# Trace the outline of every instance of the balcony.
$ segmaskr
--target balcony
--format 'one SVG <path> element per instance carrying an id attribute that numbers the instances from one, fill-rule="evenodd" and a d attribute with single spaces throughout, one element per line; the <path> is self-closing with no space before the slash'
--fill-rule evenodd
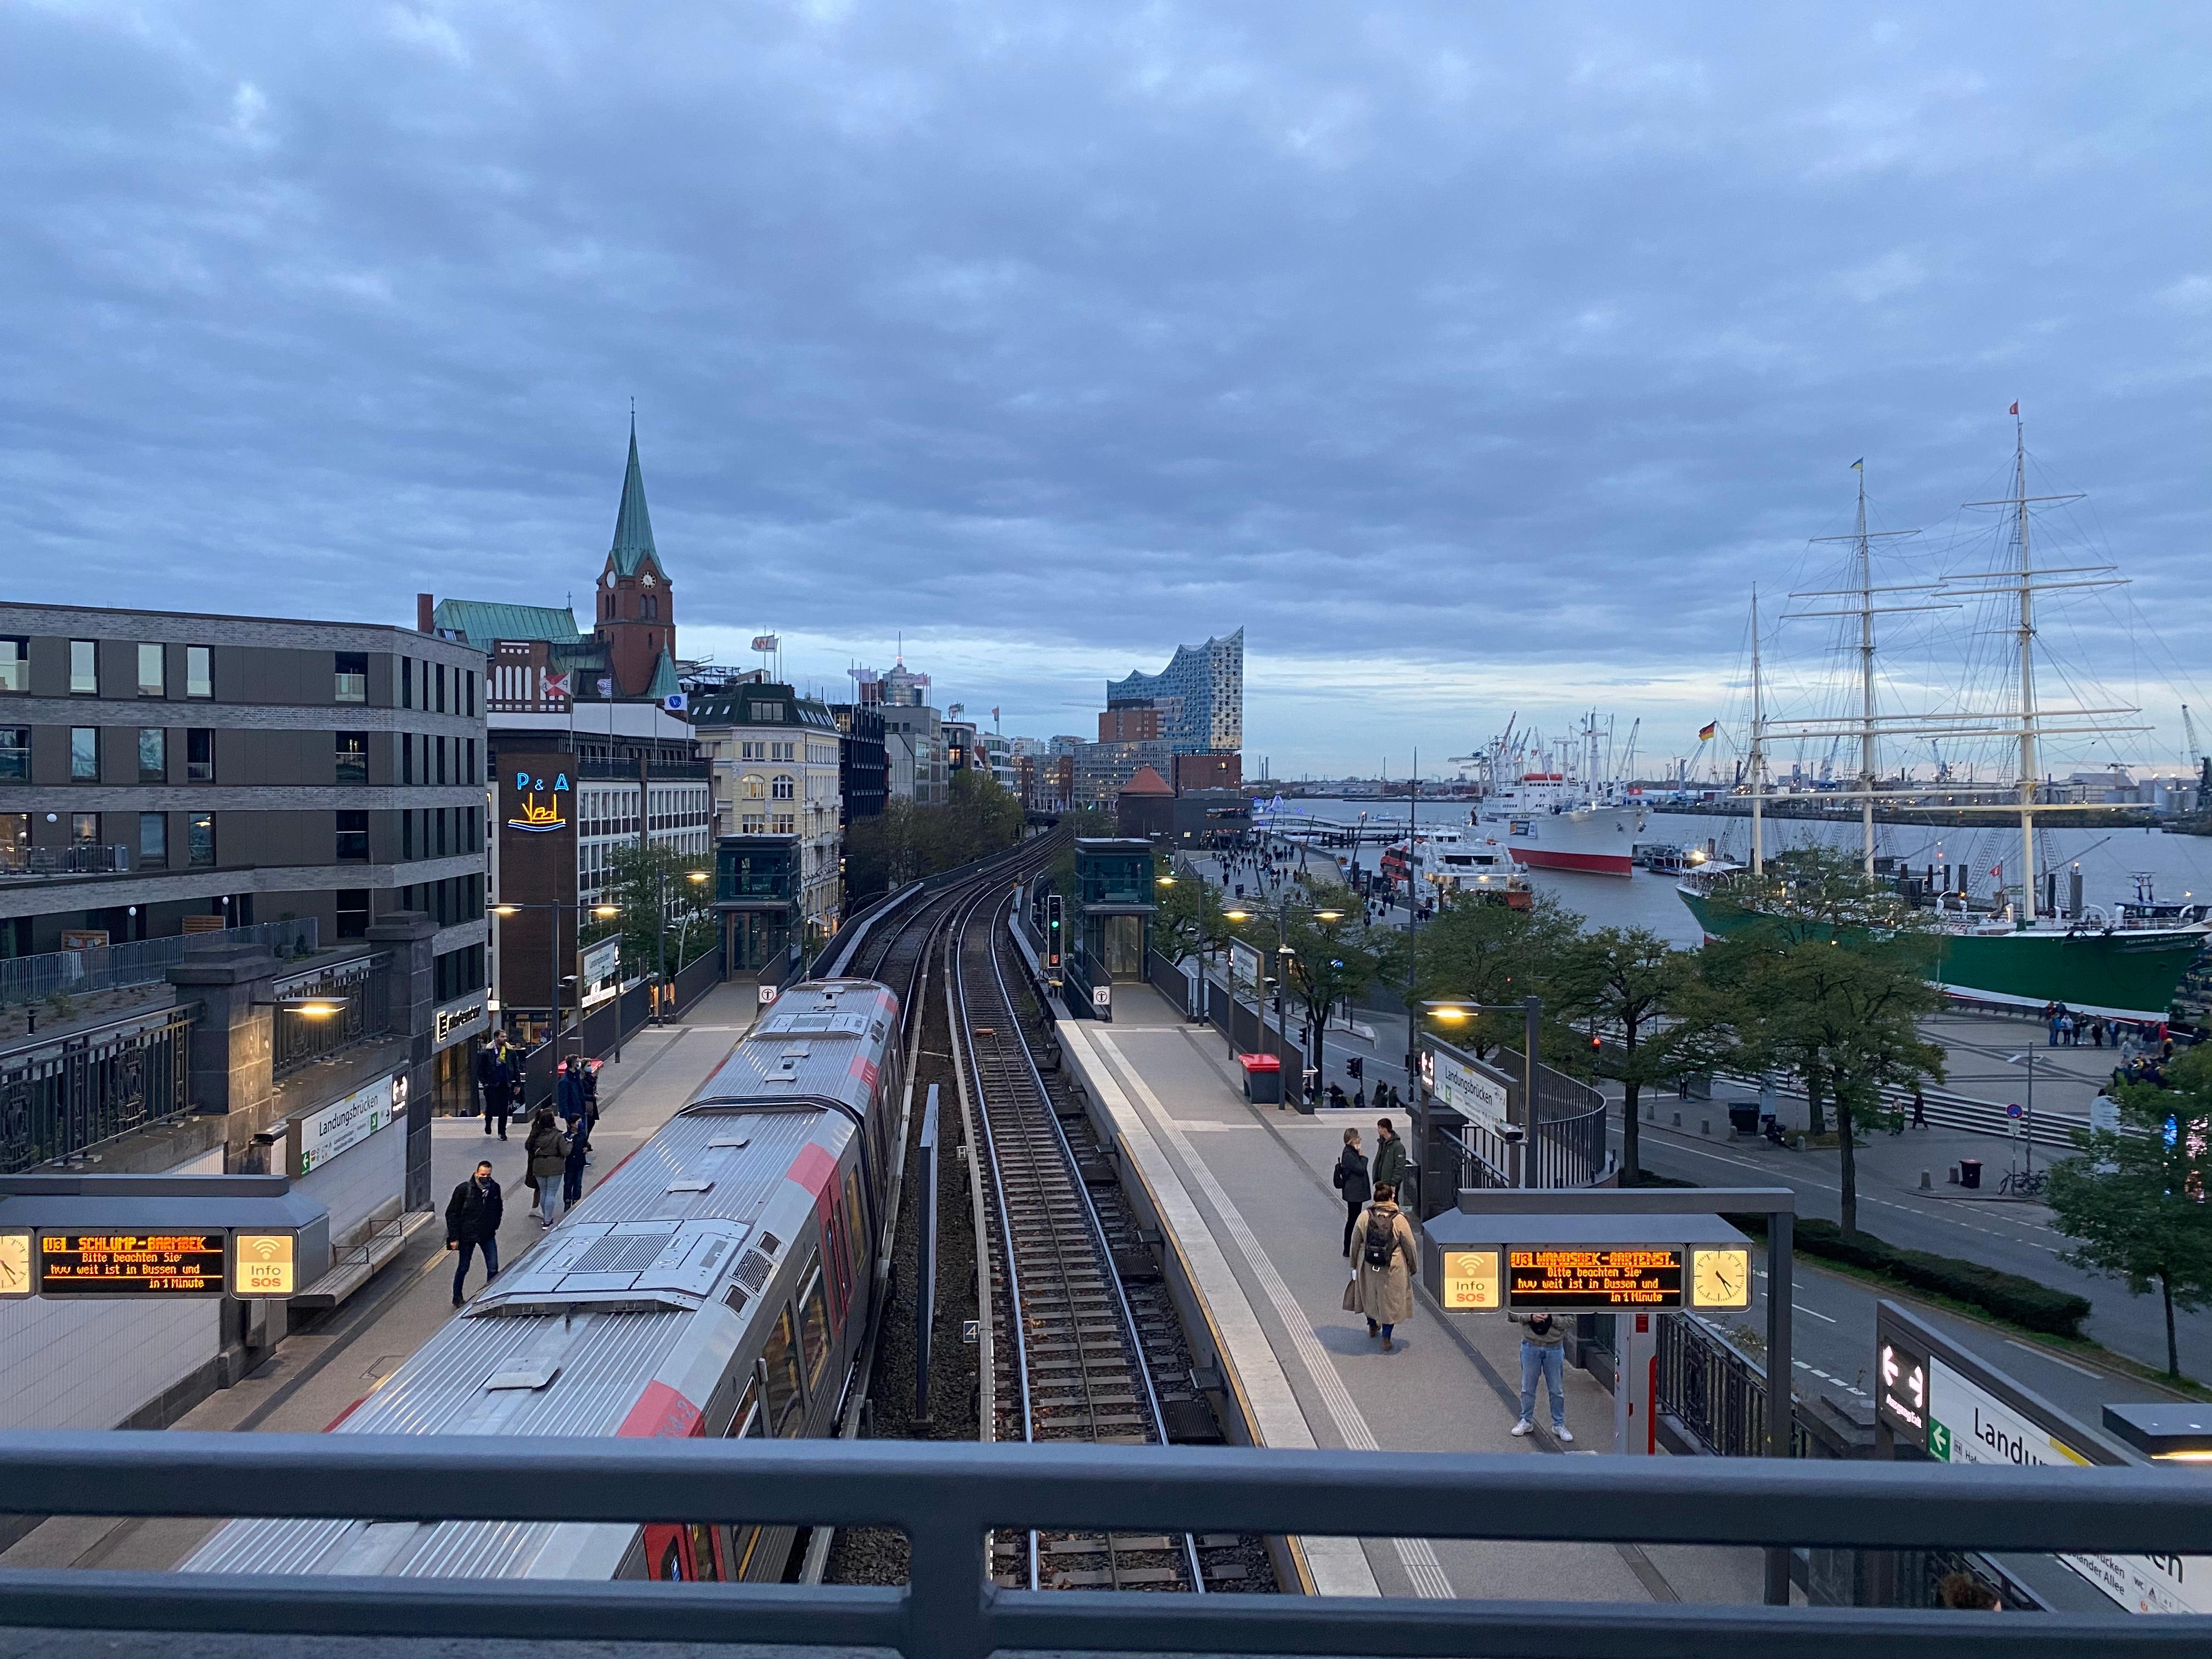
<path id="1" fill-rule="evenodd" d="M 911 1541 L 908 1583 L 888 1588 L 511 1577 L 159 1574 L 102 1570 L 0 1571 L 0 1631 L 81 1632 L 437 1639 L 440 1656 L 580 1642 L 743 1643 L 775 1649 L 876 1648 L 920 1659 L 976 1659 L 999 1650 L 1638 1659 L 1710 1655 L 1854 1656 L 2202 1653 L 2212 1650 L 2212 1617 L 1963 1612 L 1711 1604 L 1559 1603 L 1540 1575 L 1516 1573 L 1489 1600 L 1001 1590 L 988 1580 L 988 1534 L 1007 1527 L 1130 1534 L 1218 1531 L 1310 1536 L 1408 1534 L 1436 1539 L 2212 1555 L 2212 1504 L 2186 1472 L 2149 1468 L 1422 1454 L 1379 1469 L 1370 1453 L 1177 1447 L 739 1440 L 696 1441 L 115 1431 L 0 1434 L 0 1490 L 10 1511 L 48 1515 L 373 1516 L 381 1524 L 487 1522 L 690 1522 L 893 1527 Z M 258 1655 L 326 1652 L 305 1642 L 252 1644 Z M 118 1648 L 102 1638 L 100 1651 L 166 1652 L 155 1642 Z"/>
<path id="2" fill-rule="evenodd" d="M 125 872 L 133 866 L 128 845 L 84 842 L 58 848 L 0 847 L 0 880 L 11 881 Z"/>

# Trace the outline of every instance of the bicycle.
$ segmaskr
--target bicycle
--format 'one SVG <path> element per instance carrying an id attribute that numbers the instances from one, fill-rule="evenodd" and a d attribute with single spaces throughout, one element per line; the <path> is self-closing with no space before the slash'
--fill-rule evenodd
<path id="1" fill-rule="evenodd" d="M 2032 1196 L 2040 1194 L 2045 1188 L 2047 1182 L 2047 1172 L 2040 1170 L 2029 1171 L 2014 1170 L 2009 1170 L 1998 1187 L 2000 1195 Z"/>

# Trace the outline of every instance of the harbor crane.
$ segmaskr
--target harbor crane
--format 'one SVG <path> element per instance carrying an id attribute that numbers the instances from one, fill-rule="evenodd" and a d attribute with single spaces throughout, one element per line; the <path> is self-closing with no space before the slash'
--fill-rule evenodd
<path id="1" fill-rule="evenodd" d="M 2197 763 L 2198 773 L 2199 809 L 2204 811 L 2209 797 L 2212 797 L 2212 755 L 2208 755 L 2202 746 L 2188 706 L 2185 702 L 2181 705 L 2181 717 L 2187 756 Z"/>

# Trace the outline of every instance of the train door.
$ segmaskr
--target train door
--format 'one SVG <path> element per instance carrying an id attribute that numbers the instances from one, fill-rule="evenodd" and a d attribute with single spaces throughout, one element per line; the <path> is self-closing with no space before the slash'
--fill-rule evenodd
<path id="1" fill-rule="evenodd" d="M 764 1561 L 767 1552 L 763 1549 L 764 1530 L 758 1525 L 738 1525 L 721 1528 L 729 1580 L 735 1582 L 745 1580 L 757 1563 Z M 767 1427 L 758 1376 L 744 1390 L 726 1433 L 726 1438 L 766 1439 Z M 787 1533 L 789 1528 L 776 1529 Z"/>
<path id="2" fill-rule="evenodd" d="M 829 1431 L 826 1411 L 834 1409 L 834 1391 L 823 1386 L 832 1348 L 831 1327 L 823 1269 L 817 1261 L 805 1276 L 799 1299 L 801 1351 L 809 1395 L 817 1408 L 823 1408 L 823 1431 Z"/>

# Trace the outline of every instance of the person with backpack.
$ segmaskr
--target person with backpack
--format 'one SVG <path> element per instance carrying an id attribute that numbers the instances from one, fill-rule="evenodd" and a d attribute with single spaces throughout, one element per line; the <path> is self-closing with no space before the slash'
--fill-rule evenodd
<path id="1" fill-rule="evenodd" d="M 1564 1443 L 1572 1443 L 1574 1437 L 1566 1426 L 1564 1385 L 1564 1328 L 1559 1320 L 1546 1310 L 1527 1314 L 1509 1311 L 1508 1321 L 1524 1327 L 1520 1350 L 1522 1377 L 1518 1418 L 1510 1432 L 1519 1437 L 1532 1433 L 1539 1378 L 1545 1382 L 1550 1403 L 1553 1437 Z"/>
<path id="2" fill-rule="evenodd" d="M 1347 1205 L 1341 1255 L 1348 1260 L 1351 1256 L 1353 1231 L 1361 1212 L 1373 1194 L 1367 1160 L 1361 1148 L 1359 1131 L 1349 1127 L 1343 1133 L 1344 1146 L 1338 1164 L 1333 1170 L 1333 1182 Z"/>
<path id="3" fill-rule="evenodd" d="M 1417 1246 L 1411 1224 L 1396 1205 L 1395 1188 L 1379 1181 L 1374 1186 L 1374 1199 L 1364 1207 L 1352 1231 L 1357 1250 L 1353 1276 L 1342 1298 L 1345 1310 L 1364 1314 L 1370 1338 L 1380 1335 L 1384 1353 L 1394 1352 L 1393 1328 L 1412 1317 L 1412 1285 L 1418 1272 Z"/>
<path id="4" fill-rule="evenodd" d="M 540 1106 L 535 1112 L 525 1146 L 528 1182 L 533 1189 L 542 1226 L 550 1228 L 559 1217 L 561 1188 L 569 1150 L 568 1138 L 562 1133 L 551 1106 Z"/>

